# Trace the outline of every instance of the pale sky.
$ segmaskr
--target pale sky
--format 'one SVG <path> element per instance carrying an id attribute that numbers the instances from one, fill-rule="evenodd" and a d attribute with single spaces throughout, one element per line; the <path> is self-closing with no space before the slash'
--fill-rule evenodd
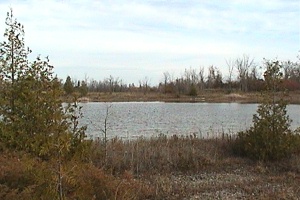
<path id="1" fill-rule="evenodd" d="M 89 79 L 102 80 L 110 75 L 121 78 L 125 83 L 135 83 L 147 76 L 150 80 L 150 85 L 155 85 L 162 80 L 163 73 L 167 71 L 175 76 L 179 76 L 183 73 L 185 68 L 198 68 L 203 65 L 206 70 L 211 65 L 217 66 L 226 78 L 227 71 L 226 60 L 235 59 L 245 54 L 255 59 L 256 63 L 261 64 L 263 58 L 286 60 L 296 60 L 300 49 L 300 0 L 180 0 L 121 0 L 117 1 L 109 0 L 55 0 L 57 1 L 29 0 L 20 1 L 14 0 L 0 0 L 0 32 L 4 34 L 6 13 L 13 7 L 14 16 L 25 26 L 25 44 L 32 49 L 34 57 L 38 55 L 48 56 L 56 74 L 64 80 L 68 74 L 75 79 L 84 79 L 86 75 Z"/>

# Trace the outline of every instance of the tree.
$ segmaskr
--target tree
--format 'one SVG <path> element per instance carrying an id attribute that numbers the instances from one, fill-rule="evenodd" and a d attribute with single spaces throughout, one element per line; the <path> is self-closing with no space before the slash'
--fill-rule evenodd
<path id="1" fill-rule="evenodd" d="M 284 83 L 283 83 L 286 88 L 290 90 L 299 90 L 300 88 L 300 64 L 299 62 L 295 62 L 287 61 L 282 63 L 284 71 Z M 300 60 L 300 57 L 299 58 Z"/>
<path id="2" fill-rule="evenodd" d="M 10 138 L 8 141 L 11 145 L 21 149 L 37 153 L 38 155 L 46 153 L 42 145 L 48 145 L 47 142 L 40 143 L 47 137 L 47 132 L 51 132 L 52 127 L 56 126 L 63 117 L 60 113 L 61 111 L 57 100 L 60 94 L 60 87 L 57 79 L 52 76 L 52 66 L 48 64 L 48 59 L 43 60 L 39 57 L 33 62 L 28 62 L 27 57 L 28 53 L 25 49 L 24 40 L 24 27 L 14 19 L 11 11 L 7 15 L 6 24 L 8 27 L 3 35 L 8 39 L 1 44 L 2 49 L 1 54 L 2 65 L 1 68 L 1 77 L 3 77 L 4 86 L 2 89 L 0 112 L 4 122 L 6 133 L 5 137 Z M 61 119 L 55 119 L 59 117 Z"/>
<path id="3" fill-rule="evenodd" d="M 249 58 L 249 56 L 245 55 L 244 54 L 242 58 L 235 59 L 237 60 L 235 62 L 238 73 L 238 77 L 240 82 L 240 90 L 244 92 L 247 92 L 248 90 L 248 82 L 249 70 L 254 64 L 254 60 Z"/>
<path id="4" fill-rule="evenodd" d="M 108 79 L 109 85 L 109 89 L 111 95 L 114 91 L 114 82 L 115 84 L 114 78 L 111 74 L 110 77 Z"/>
<path id="5" fill-rule="evenodd" d="M 66 80 L 63 87 L 66 94 L 69 95 L 73 93 L 74 91 L 74 86 L 73 84 L 70 76 L 69 75 L 66 79 Z"/>
<path id="6" fill-rule="evenodd" d="M 251 91 L 259 91 L 263 89 L 263 86 L 260 72 L 258 70 L 257 65 L 253 65 L 250 70 L 250 72 L 248 78 L 248 90 Z"/>
<path id="7" fill-rule="evenodd" d="M 1 106 L 2 114 L 9 115 L 13 115 L 15 111 L 16 86 L 17 78 L 22 76 L 24 72 L 28 68 L 27 57 L 31 51 L 28 47 L 26 50 L 24 43 L 24 27 L 13 18 L 13 14 L 12 9 L 7 14 L 5 24 L 8 26 L 5 30 L 4 36 L 8 39 L 0 44 L 0 57 L 1 63 L 0 76 L 4 89 L 0 92 L 2 92 L 1 99 L 3 103 Z"/>
<path id="8" fill-rule="evenodd" d="M 142 90 L 145 96 L 147 93 L 149 88 L 149 84 L 150 80 L 146 75 L 144 78 L 144 79 L 139 81 L 140 87 Z"/>
<path id="9" fill-rule="evenodd" d="M 195 97 L 197 96 L 197 90 L 194 84 L 191 84 L 189 92 L 189 95 Z"/>
<path id="10" fill-rule="evenodd" d="M 86 82 L 84 81 L 82 81 L 80 87 L 79 86 L 79 91 L 81 96 L 86 96 L 88 93 L 88 87 Z"/>
<path id="11" fill-rule="evenodd" d="M 235 64 L 232 60 L 226 60 L 226 62 L 228 69 L 228 79 L 229 89 L 229 93 L 231 93 L 232 89 L 232 81 L 233 71 Z"/>
<path id="12" fill-rule="evenodd" d="M 167 71 L 163 73 L 164 81 L 164 94 L 166 94 L 168 90 L 167 91 L 167 86 L 169 83 L 171 79 L 170 73 Z"/>
<path id="13" fill-rule="evenodd" d="M 199 74 L 199 82 L 200 80 L 199 84 L 200 86 L 199 85 L 200 90 L 204 90 L 205 81 L 204 80 L 204 67 L 200 67 Z"/>
<path id="14" fill-rule="evenodd" d="M 217 88 L 221 88 L 223 84 L 223 79 L 222 74 L 218 68 L 216 68 L 216 74 L 214 87 Z"/>
<path id="15" fill-rule="evenodd" d="M 12 9 L 7 15 L 6 23 L 7 27 L 4 35 L 7 41 L 0 43 L 1 48 L 0 67 L 1 89 L 0 104 L 0 140 L 8 149 L 19 150 L 37 158 L 42 161 L 48 161 L 53 164 L 48 167 L 55 178 L 55 184 L 58 183 L 58 188 L 52 188 L 53 192 L 58 195 L 59 199 L 63 198 L 62 182 L 63 176 L 63 167 L 64 163 L 72 159 L 84 159 L 88 150 L 88 144 L 85 140 L 84 127 L 78 127 L 78 120 L 77 107 L 71 106 L 64 108 L 60 99 L 62 92 L 61 84 L 57 78 L 52 74 L 53 66 L 50 65 L 48 57 L 41 59 L 39 55 L 32 63 L 27 59 L 27 55 L 32 51 L 25 49 L 24 38 L 24 28 L 13 16 Z"/>
<path id="16" fill-rule="evenodd" d="M 269 160 L 279 160 L 288 156 L 290 156 L 295 146 L 294 141 L 294 136 L 290 128 L 290 120 L 287 114 L 286 106 L 287 104 L 283 99 L 284 92 L 280 88 L 281 84 L 280 83 L 282 79 L 281 66 L 279 61 L 268 61 L 264 64 L 266 65 L 266 70 L 264 74 L 265 86 L 264 102 L 259 105 L 257 112 L 253 117 L 253 126 L 247 131 L 239 133 L 234 148 L 235 152 L 238 154 L 252 158 L 252 159 L 264 161 Z M 278 92 L 282 95 L 277 100 Z"/>
<path id="17" fill-rule="evenodd" d="M 216 75 L 215 72 L 215 68 L 214 66 L 210 66 L 209 68 L 209 72 L 207 77 L 207 81 L 206 84 L 207 82 L 207 87 L 211 89 L 212 89 L 215 83 L 215 79 Z"/>
<path id="18" fill-rule="evenodd" d="M 207 79 L 207 84 L 208 88 L 212 89 L 213 88 L 219 88 L 221 87 L 223 83 L 222 79 L 222 75 L 218 68 L 213 66 L 210 66 L 209 69 L 209 73 Z"/>

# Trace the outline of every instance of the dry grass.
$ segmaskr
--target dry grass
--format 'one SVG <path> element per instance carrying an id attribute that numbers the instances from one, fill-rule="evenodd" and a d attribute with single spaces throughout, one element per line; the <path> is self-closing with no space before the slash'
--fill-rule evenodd
<path id="1" fill-rule="evenodd" d="M 229 94 L 221 90 L 209 90 L 205 91 L 199 93 L 197 97 L 193 97 L 186 95 L 180 94 L 182 95 L 172 94 L 164 94 L 157 92 L 149 92 L 145 94 L 142 92 L 130 92 L 108 93 L 100 93 L 92 92 L 88 94 L 89 101 L 100 102 L 120 102 L 143 101 L 153 101 L 176 102 L 227 102 L 250 103 L 258 103 L 262 101 L 261 94 L 260 92 L 256 92 L 242 93 L 237 92 Z M 289 93 L 289 97 L 286 99 L 291 103 L 296 104 L 300 104 L 300 91 L 294 91 Z"/>
<path id="2" fill-rule="evenodd" d="M 170 173 L 175 171 L 186 172 L 193 171 L 191 172 L 196 172 L 211 165 L 216 165 L 226 151 L 223 153 L 220 152 L 225 148 L 225 140 L 214 139 L 206 140 L 196 138 L 196 136 L 192 135 L 187 137 L 183 136 L 173 136 L 169 138 L 162 134 L 161 136 L 148 139 L 141 138 L 131 141 L 114 138 L 107 143 L 107 159 L 102 158 L 104 155 L 100 153 L 104 151 L 104 147 L 103 143 L 99 141 L 95 143 L 96 150 L 99 146 L 99 151 L 97 156 L 101 155 L 93 161 L 99 166 L 105 166 L 113 171 L 113 173 L 121 173 L 126 170 L 129 170 L 138 175 L 146 173 Z"/>
<path id="3" fill-rule="evenodd" d="M 107 155 L 105 153 L 102 141 L 93 142 L 93 152 L 92 163 L 77 163 L 72 161 L 65 163 L 64 190 L 66 194 L 66 199 L 197 199 L 297 199 L 300 195 L 300 157 L 299 153 L 288 159 L 282 161 L 265 163 L 255 162 L 244 158 L 236 157 L 231 153 L 231 140 L 226 138 L 204 140 L 194 136 L 184 137 L 174 136 L 169 138 L 163 135 L 159 137 L 146 139 L 141 138 L 129 141 L 115 138 L 107 143 Z M 0 157 L 0 199 L 40 199 L 49 195 L 44 192 L 49 190 L 49 184 L 48 179 L 52 177 L 51 163 L 42 162 L 23 153 L 10 153 L 3 151 Z M 52 185 L 56 184 L 55 180 Z"/>
<path id="4" fill-rule="evenodd" d="M 133 141 L 124 141 L 116 138 L 108 142 L 107 147 L 107 160 L 101 150 L 103 144 L 100 142 L 95 143 L 96 154 L 93 160 L 95 165 L 101 168 L 104 168 L 116 176 L 124 176 L 124 174 L 129 174 L 143 185 L 149 189 L 147 198 L 152 199 L 262 199 L 276 198 L 287 199 L 297 199 L 300 195 L 300 155 L 295 155 L 290 159 L 274 163 L 258 163 L 246 159 L 233 156 L 230 147 L 230 140 L 225 138 L 221 139 L 213 139 L 207 140 L 196 138 L 195 136 L 185 137 L 174 136 L 170 138 L 163 136 L 156 138 L 146 139 L 140 138 Z"/>
<path id="5" fill-rule="evenodd" d="M 172 95 L 168 95 L 166 96 L 162 94 L 154 92 L 149 92 L 145 94 L 142 92 L 127 92 L 107 93 L 102 93 L 92 92 L 88 94 L 89 99 L 92 101 L 99 102 L 97 101 L 104 102 L 121 102 L 140 101 L 159 101 L 166 98 L 173 98 L 176 96 Z"/>

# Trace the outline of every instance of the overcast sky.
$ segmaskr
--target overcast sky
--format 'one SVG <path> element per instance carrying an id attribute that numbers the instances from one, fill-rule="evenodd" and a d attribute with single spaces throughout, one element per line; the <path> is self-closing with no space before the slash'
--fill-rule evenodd
<path id="1" fill-rule="evenodd" d="M 86 75 L 90 79 L 102 80 L 110 75 L 121 78 L 127 83 L 135 83 L 147 76 L 153 86 L 162 80 L 163 72 L 167 71 L 175 76 L 179 76 L 186 68 L 198 68 L 203 65 L 206 69 L 211 65 L 217 66 L 223 73 L 225 78 L 227 73 L 226 60 L 235 59 L 245 54 L 255 59 L 256 63 L 261 64 L 263 58 L 287 60 L 296 60 L 300 47 L 300 0 L 200 0 L 121 0 L 117 1 L 109 0 L 58 0 L 54 1 L 32 0 L 17 1 L 13 0 L 0 0 L 0 31 L 4 34 L 6 13 L 12 7 L 15 16 L 25 27 L 25 42 L 33 51 L 32 55 L 49 56 L 55 72 L 61 78 L 65 79 L 68 74 L 75 79 L 83 79 Z M 1 41 L 5 40 L 1 36 Z"/>

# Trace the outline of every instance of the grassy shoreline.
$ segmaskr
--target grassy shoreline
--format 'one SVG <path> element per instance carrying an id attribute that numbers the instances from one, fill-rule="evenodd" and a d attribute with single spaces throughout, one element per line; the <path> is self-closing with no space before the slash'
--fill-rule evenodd
<path id="1" fill-rule="evenodd" d="M 142 101 L 151 102 L 159 101 L 164 102 L 176 102 L 180 103 L 189 102 L 196 102 L 219 103 L 262 103 L 262 97 L 261 93 L 257 92 L 249 93 L 232 93 L 228 94 L 221 91 L 208 91 L 198 94 L 197 96 L 193 97 L 186 95 L 163 94 L 159 93 L 150 92 L 146 94 L 137 92 L 132 93 L 128 92 L 118 93 L 90 93 L 85 97 L 78 99 L 84 102 L 144 102 Z M 300 104 L 300 91 L 293 91 L 295 92 L 290 92 L 286 99 L 290 104 Z M 65 97 L 64 101 L 68 101 L 69 97 Z"/>

